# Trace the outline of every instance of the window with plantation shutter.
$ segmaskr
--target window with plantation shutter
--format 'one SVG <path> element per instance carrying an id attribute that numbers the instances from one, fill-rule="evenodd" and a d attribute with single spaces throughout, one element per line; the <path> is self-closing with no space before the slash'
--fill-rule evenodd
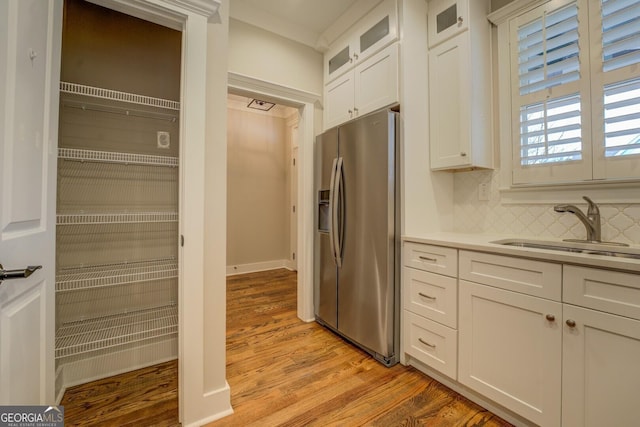
<path id="1" fill-rule="evenodd" d="M 602 62 L 601 68 L 595 76 L 598 87 L 602 86 L 601 103 L 603 122 L 600 137 L 601 145 L 598 156 L 594 158 L 594 178 L 626 178 L 638 172 L 640 164 L 640 0 L 607 0 L 601 2 L 601 21 L 602 41 L 600 46 Z"/>
<path id="2" fill-rule="evenodd" d="M 537 1 L 534 6 L 505 22 L 509 30 L 498 32 L 503 47 L 508 46 L 510 54 L 500 58 L 509 58 L 510 86 L 502 85 L 510 94 L 510 117 L 512 165 L 511 185 L 560 184 L 578 182 L 612 180 L 640 180 L 640 0 L 554 0 L 549 2 Z M 508 43 L 503 43 L 507 33 Z"/>

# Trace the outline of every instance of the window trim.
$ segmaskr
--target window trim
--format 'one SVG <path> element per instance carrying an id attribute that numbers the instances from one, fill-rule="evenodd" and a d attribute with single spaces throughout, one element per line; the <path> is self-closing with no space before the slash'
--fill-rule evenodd
<path id="1" fill-rule="evenodd" d="M 510 28 L 509 21 L 514 18 L 546 4 L 559 6 L 566 4 L 565 0 L 516 0 L 488 15 L 488 19 L 494 26 L 493 42 L 497 42 L 497 54 L 494 58 L 494 84 L 497 89 L 496 96 L 497 115 L 495 124 L 500 148 L 500 157 L 499 180 L 502 201 L 506 203 L 545 203 L 556 198 L 549 193 L 563 194 L 563 200 L 579 200 L 581 195 L 599 193 L 601 199 L 611 202 L 619 202 L 636 203 L 640 202 L 640 195 L 634 197 L 629 193 L 630 188 L 637 189 L 640 178 L 624 179 L 609 178 L 605 181 L 594 178 L 584 181 L 577 181 L 519 184 L 513 184 L 513 120 L 511 97 L 511 55 L 509 46 L 510 36 Z M 590 84 L 597 84 L 591 75 Z"/>

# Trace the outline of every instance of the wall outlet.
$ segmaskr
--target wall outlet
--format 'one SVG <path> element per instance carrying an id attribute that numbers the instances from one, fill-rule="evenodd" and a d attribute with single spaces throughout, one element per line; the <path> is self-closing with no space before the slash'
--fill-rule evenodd
<path id="1" fill-rule="evenodd" d="M 157 131 L 157 148 L 164 149 L 169 149 L 170 147 L 170 133 L 165 131 Z"/>
<path id="2" fill-rule="evenodd" d="M 485 183 L 480 183 L 478 186 L 478 200 L 481 201 L 489 201 L 490 197 L 489 190 L 489 184 Z"/>

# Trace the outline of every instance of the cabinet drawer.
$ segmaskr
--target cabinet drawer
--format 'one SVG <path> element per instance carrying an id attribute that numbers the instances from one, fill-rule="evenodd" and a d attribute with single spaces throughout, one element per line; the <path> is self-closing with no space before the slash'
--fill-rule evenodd
<path id="1" fill-rule="evenodd" d="M 404 309 L 404 327 L 405 333 L 404 346 L 404 350 L 408 355 L 442 373 L 453 379 L 457 379 L 457 331 L 453 329 L 432 321 Z"/>
<path id="2" fill-rule="evenodd" d="M 565 266 L 563 274 L 563 301 L 568 303 L 629 317 L 640 320 L 640 275 L 596 269 L 592 268 L 572 266 Z"/>
<path id="3" fill-rule="evenodd" d="M 421 270 L 442 274 L 447 276 L 456 277 L 458 268 L 457 263 L 457 250 L 445 247 L 409 242 L 405 242 L 403 254 L 405 266 L 412 267 Z"/>
<path id="4" fill-rule="evenodd" d="M 562 266 L 558 264 L 506 256 L 466 251 L 460 251 L 459 258 L 460 279 L 488 285 L 534 296 L 560 301 L 562 289 Z"/>
<path id="5" fill-rule="evenodd" d="M 403 286 L 404 308 L 410 310 L 415 313 L 453 328 L 457 328 L 457 281 L 455 278 L 404 267 L 403 272 L 404 288 Z"/>

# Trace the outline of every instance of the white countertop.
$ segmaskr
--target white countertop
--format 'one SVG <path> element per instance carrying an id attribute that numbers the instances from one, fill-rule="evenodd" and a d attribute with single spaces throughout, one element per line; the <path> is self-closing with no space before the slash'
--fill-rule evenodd
<path id="1" fill-rule="evenodd" d="M 499 254 L 531 258 L 553 262 L 574 264 L 602 268 L 631 271 L 640 273 L 640 259 L 626 258 L 561 251 L 561 250 L 542 249 L 503 245 L 491 242 L 499 240 L 514 239 L 539 240 L 543 242 L 563 242 L 559 239 L 547 238 L 538 238 L 527 236 L 484 234 L 472 234 L 444 232 L 440 233 L 431 233 L 418 236 L 408 235 L 402 237 L 403 241 L 420 243 Z M 640 250 L 640 245 L 631 245 L 631 249 Z M 602 249 L 607 251 L 607 246 L 603 245 Z"/>

